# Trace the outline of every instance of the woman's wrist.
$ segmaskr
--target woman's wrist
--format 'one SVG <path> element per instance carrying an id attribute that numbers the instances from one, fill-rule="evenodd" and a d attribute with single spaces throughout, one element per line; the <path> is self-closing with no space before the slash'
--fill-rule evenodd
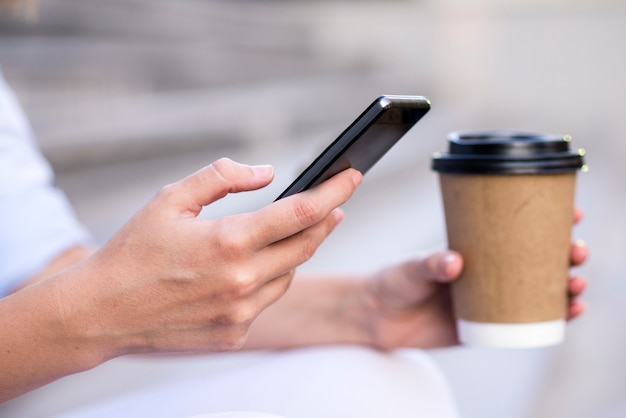
<path id="1" fill-rule="evenodd" d="M 387 350 L 391 347 L 386 343 L 386 339 L 381 330 L 385 328 L 381 324 L 388 313 L 381 303 L 381 300 L 375 285 L 377 280 L 376 275 L 382 273 L 378 272 L 355 281 L 353 292 L 355 306 L 353 311 L 348 314 L 347 318 L 358 331 L 361 336 L 361 344 L 372 347 L 379 350 Z"/>
<path id="2" fill-rule="evenodd" d="M 88 316 L 93 316 L 89 311 L 79 315 L 74 302 L 62 288 L 64 283 L 74 272 L 66 271 L 55 277 L 26 288 L 0 300 L 0 326 L 6 339 L 3 348 L 5 354 L 0 359 L 0 402 L 7 400 L 53 381 L 61 377 L 90 369 L 115 356 L 115 350 L 110 346 L 103 346 L 97 337 L 85 331 Z M 17 317 L 14 312 L 21 312 Z"/>
<path id="3" fill-rule="evenodd" d="M 356 344 L 369 346 L 373 345 L 371 326 L 371 321 L 374 305 L 369 293 L 367 281 L 359 277 L 342 277 L 329 280 L 325 287 L 330 291 L 320 292 L 322 297 L 324 293 L 331 293 L 324 313 L 326 316 L 319 326 L 328 329 L 328 343 Z"/>
<path id="4" fill-rule="evenodd" d="M 261 314 L 253 323 L 248 341 L 244 348 L 255 349 L 290 348 L 319 345 L 340 344 L 353 344 L 373 346 L 371 320 L 374 309 L 367 283 L 359 277 L 336 276 L 330 277 L 309 276 L 295 278 L 288 292 L 278 301 Z"/>
<path id="5" fill-rule="evenodd" d="M 88 286 L 94 277 L 83 277 L 87 273 L 80 265 L 66 270 L 53 278 L 32 288 L 33 291 L 41 290 L 51 295 L 46 336 L 54 344 L 58 346 L 64 346 L 74 357 L 78 371 L 87 370 L 121 354 L 119 347 L 121 344 L 106 336 L 106 311 L 101 311 L 98 291 Z"/>

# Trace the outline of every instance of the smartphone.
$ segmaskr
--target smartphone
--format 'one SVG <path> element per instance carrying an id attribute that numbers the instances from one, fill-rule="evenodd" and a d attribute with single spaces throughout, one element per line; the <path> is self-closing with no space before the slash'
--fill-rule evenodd
<path id="1" fill-rule="evenodd" d="M 348 168 L 354 168 L 364 174 L 397 142 L 430 110 L 430 103 L 428 99 L 422 96 L 383 95 L 379 97 L 338 136 L 276 199 L 277 200 L 304 191 L 321 183 L 338 173 Z"/>

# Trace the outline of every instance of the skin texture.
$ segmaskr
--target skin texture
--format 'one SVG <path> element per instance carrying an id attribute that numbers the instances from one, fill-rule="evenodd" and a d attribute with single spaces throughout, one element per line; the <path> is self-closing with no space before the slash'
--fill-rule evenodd
<path id="1" fill-rule="evenodd" d="M 366 345 L 382 350 L 391 350 L 404 347 L 433 348 L 454 346 L 458 343 L 450 296 L 449 284 L 460 275 L 463 265 L 462 257 L 454 251 L 443 250 L 409 260 L 368 275 L 349 276 L 299 277 L 295 280 L 289 292 L 275 304 L 263 312 L 253 324 L 246 348 L 290 348 L 324 344 L 353 344 Z M 584 291 L 587 283 L 581 276 L 571 276 L 569 283 L 569 320 L 574 319 L 584 313 L 586 306 L 579 298 Z M 572 244 L 571 259 L 572 266 L 578 266 L 584 263 L 588 256 L 587 246 L 581 241 Z"/>
<path id="2" fill-rule="evenodd" d="M 126 354 L 160 352 L 212 352 L 238 349 L 245 342 L 250 325 L 257 315 L 286 292 L 297 266 L 309 259 L 325 238 L 344 217 L 339 208 L 352 194 L 363 178 L 356 170 L 346 170 L 315 189 L 278 201 L 256 212 L 211 220 L 198 219 L 201 208 L 231 193 L 254 190 L 266 185 L 273 179 L 273 170 L 267 166 L 249 167 L 223 158 L 179 182 L 165 187 L 108 242 L 91 256 L 69 268 L 0 300 L 0 371 L 0 400 L 4 401 L 63 376 L 91 368 L 109 359 Z"/>
<path id="3" fill-rule="evenodd" d="M 361 175 L 353 170 L 344 171 L 315 189 L 283 199 L 253 213 L 236 215 L 214 220 L 196 219 L 202 207 L 231 193 L 257 189 L 268 184 L 274 175 L 270 166 L 250 167 L 221 159 L 193 175 L 163 189 L 97 252 L 85 247 L 70 248 L 13 295 L 0 300 L 0 326 L 5 331 L 0 337 L 0 403 L 68 374 L 83 371 L 123 354 L 212 352 L 245 349 L 277 349 L 326 344 L 360 344 L 384 350 L 406 347 L 432 348 L 458 344 L 451 310 L 449 283 L 459 276 L 464 264 L 460 255 L 451 251 L 439 251 L 364 275 L 299 277 L 292 281 L 296 267 L 311 257 L 319 245 L 344 217 L 338 207 L 349 198 L 361 181 Z M 587 283 L 581 276 L 570 277 L 570 319 L 580 315 L 586 307 L 579 299 Z M 572 244 L 571 265 L 583 264 L 589 253 L 581 241 Z M 573 220 L 576 224 L 583 216 L 577 209 Z"/>

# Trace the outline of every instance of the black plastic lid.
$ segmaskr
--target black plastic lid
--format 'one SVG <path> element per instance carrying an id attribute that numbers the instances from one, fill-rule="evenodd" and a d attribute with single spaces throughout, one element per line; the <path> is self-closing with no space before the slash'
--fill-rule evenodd
<path id="1" fill-rule="evenodd" d="M 433 170 L 446 173 L 483 174 L 530 174 L 563 173 L 576 171 L 584 166 L 584 151 L 578 150 L 573 153 L 570 149 L 571 137 L 512 131 L 480 131 L 476 132 L 454 132 L 448 135 L 449 153 L 437 154 L 433 157 L 432 166 Z"/>

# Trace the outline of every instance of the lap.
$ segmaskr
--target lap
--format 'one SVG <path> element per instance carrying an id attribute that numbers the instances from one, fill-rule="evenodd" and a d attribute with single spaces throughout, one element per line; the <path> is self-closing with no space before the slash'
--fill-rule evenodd
<path id="1" fill-rule="evenodd" d="M 383 353 L 362 347 L 342 346 L 313 348 L 269 353 L 261 356 L 256 361 L 231 362 L 224 367 L 219 367 L 204 375 L 189 377 L 179 375 L 105 401 L 58 416 L 63 418 L 136 417 L 144 416 L 159 417 L 188 417 L 200 414 L 213 418 L 276 418 L 276 415 L 291 418 L 333 418 L 357 416 L 362 418 L 388 416 L 399 418 L 407 416 L 458 417 L 453 399 L 445 378 L 427 354 L 417 350 Z M 257 412 L 232 412 L 228 413 L 219 411 L 263 411 Z"/>

